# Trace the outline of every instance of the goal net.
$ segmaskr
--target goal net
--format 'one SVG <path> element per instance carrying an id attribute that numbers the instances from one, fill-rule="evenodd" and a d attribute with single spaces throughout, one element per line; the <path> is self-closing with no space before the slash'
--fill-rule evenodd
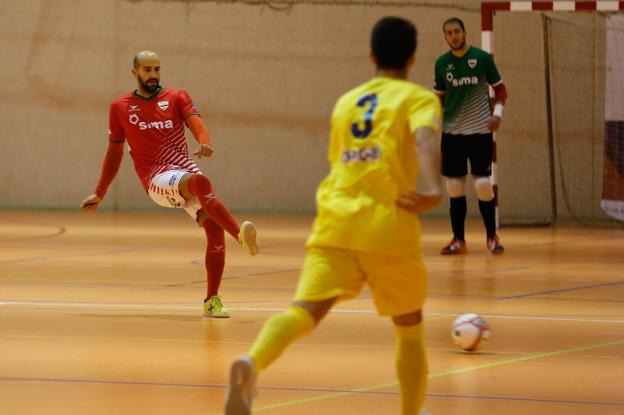
<path id="1" fill-rule="evenodd" d="M 624 220 L 624 60 L 624 18 L 617 12 L 618 2 L 572 2 L 562 2 L 532 2 L 510 2 L 504 11 L 499 2 L 491 34 L 495 59 L 511 92 L 505 115 L 505 121 L 498 138 L 498 171 L 500 218 L 502 225 L 550 224 L 560 221 L 573 221 L 579 223 L 622 225 L 613 218 Z M 606 3 L 617 10 L 596 10 L 601 3 Z"/>
<path id="2" fill-rule="evenodd" d="M 607 19 L 607 55 L 605 97 L 605 152 L 603 189 L 601 207 L 611 217 L 624 221 L 624 15 L 610 15 Z"/>

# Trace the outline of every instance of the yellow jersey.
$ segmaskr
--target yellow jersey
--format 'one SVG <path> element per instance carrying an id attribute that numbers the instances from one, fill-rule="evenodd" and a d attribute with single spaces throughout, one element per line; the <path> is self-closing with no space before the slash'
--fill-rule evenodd
<path id="1" fill-rule="evenodd" d="M 409 81 L 383 77 L 376 77 L 344 94 L 336 103 L 331 120 L 331 132 L 328 155 L 331 166 L 330 173 L 321 183 L 316 194 L 317 214 L 306 247 L 332 247 L 359 251 L 401 255 L 421 252 L 420 222 L 417 215 L 399 208 L 395 203 L 398 195 L 415 189 L 419 166 L 415 146 L 415 131 L 422 127 L 431 127 L 438 132 L 441 118 L 441 107 L 439 99 L 433 92 Z"/>

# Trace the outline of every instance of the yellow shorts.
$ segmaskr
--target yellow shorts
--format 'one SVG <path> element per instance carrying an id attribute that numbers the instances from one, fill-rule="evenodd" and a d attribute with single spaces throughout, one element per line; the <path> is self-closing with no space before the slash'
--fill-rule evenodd
<path id="1" fill-rule="evenodd" d="M 368 253 L 332 248 L 313 247 L 308 249 L 295 296 L 295 301 L 320 301 L 338 297 L 338 302 L 356 297 L 366 281 L 368 282 L 377 310 L 381 315 L 396 316 L 410 313 L 422 309 L 427 289 L 427 274 L 422 256 L 418 255 L 393 256 Z"/>

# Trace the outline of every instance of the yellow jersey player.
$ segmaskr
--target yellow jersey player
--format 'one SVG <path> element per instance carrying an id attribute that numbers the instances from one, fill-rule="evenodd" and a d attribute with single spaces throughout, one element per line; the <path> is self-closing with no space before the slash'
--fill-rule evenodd
<path id="1" fill-rule="evenodd" d="M 248 354 L 238 358 L 232 363 L 225 408 L 226 415 L 250 415 L 256 374 L 265 369 L 295 340 L 311 332 L 336 302 L 355 297 L 365 283 L 369 283 L 379 315 L 390 317 L 394 323 L 397 341 L 396 366 L 401 393 L 402 415 L 419 415 L 425 397 L 427 378 L 427 363 L 423 338 L 422 309 L 427 288 L 427 276 L 423 260 L 418 213 L 439 205 L 442 186 L 439 171 L 439 142 L 437 135 L 441 120 L 441 106 L 438 97 L 428 89 L 407 81 L 408 72 L 415 60 L 417 33 L 413 24 L 401 18 L 385 17 L 375 24 L 371 37 L 371 59 L 377 69 L 377 76 L 343 95 L 335 105 L 331 122 L 331 134 L 328 155 L 332 169 L 317 190 L 317 215 L 307 245 L 307 253 L 293 304 L 290 308 L 267 321 Z"/>

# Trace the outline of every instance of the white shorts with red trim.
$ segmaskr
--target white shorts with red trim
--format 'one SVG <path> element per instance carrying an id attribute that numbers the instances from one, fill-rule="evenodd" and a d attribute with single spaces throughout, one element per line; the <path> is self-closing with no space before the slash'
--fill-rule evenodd
<path id="1" fill-rule="evenodd" d="M 171 170 L 155 175 L 151 180 L 148 190 L 148 194 L 154 202 L 161 206 L 171 208 L 182 208 L 195 220 L 197 220 L 197 212 L 202 209 L 199 200 L 195 197 L 186 201 L 180 193 L 178 187 L 180 181 L 185 174 L 193 174 L 185 170 Z"/>

